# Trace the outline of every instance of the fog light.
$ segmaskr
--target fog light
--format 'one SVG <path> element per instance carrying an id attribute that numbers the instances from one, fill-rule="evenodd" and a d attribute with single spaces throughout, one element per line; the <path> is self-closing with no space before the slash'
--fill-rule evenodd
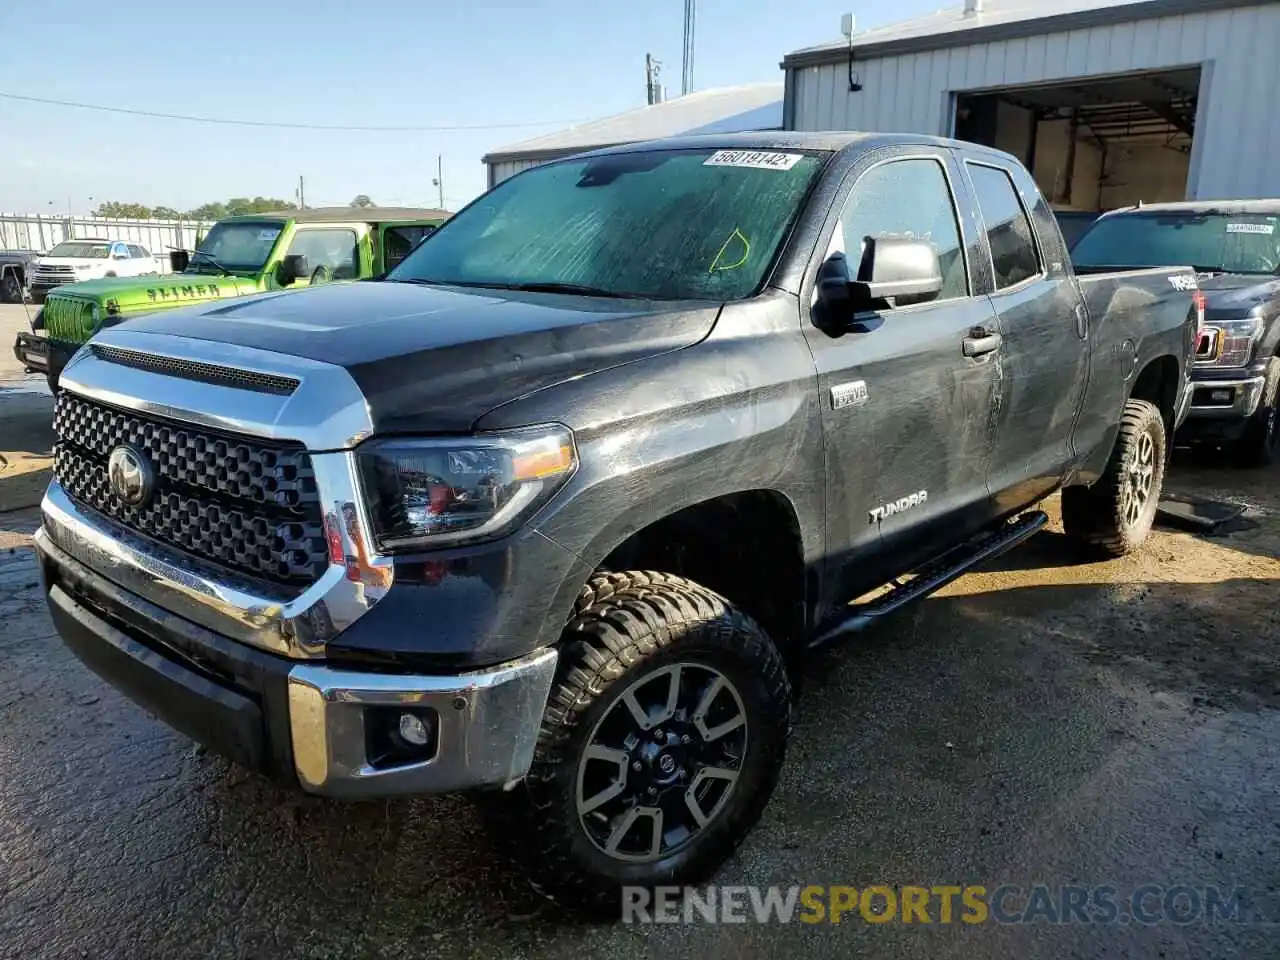
<path id="1" fill-rule="evenodd" d="M 1229 389 L 1220 389 L 1210 391 L 1210 398 L 1212 403 L 1230 404 L 1233 400 L 1233 391 Z"/>
<path id="2" fill-rule="evenodd" d="M 422 719 L 418 716 L 411 713 L 402 713 L 399 718 L 398 728 L 401 737 L 409 744 L 420 747 L 427 745 L 430 739 L 430 732 Z"/>
<path id="3" fill-rule="evenodd" d="M 439 736 L 439 715 L 429 707 L 389 705 L 365 708 L 364 717 L 366 756 L 368 762 L 374 769 L 389 769 L 402 765 L 429 762 L 437 752 Z"/>

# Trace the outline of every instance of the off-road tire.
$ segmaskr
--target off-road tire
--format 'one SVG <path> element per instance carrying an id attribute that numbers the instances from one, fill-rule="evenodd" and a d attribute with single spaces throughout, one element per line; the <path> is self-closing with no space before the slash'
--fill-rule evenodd
<path id="1" fill-rule="evenodd" d="M 1146 401 L 1130 400 L 1125 405 L 1116 442 L 1110 459 L 1101 478 L 1092 487 L 1069 487 L 1062 492 L 1062 513 L 1065 532 L 1110 557 L 1120 557 L 1136 551 L 1148 539 L 1155 517 L 1166 468 L 1167 441 L 1164 421 L 1158 408 Z M 1150 440 L 1151 476 L 1147 494 L 1135 518 L 1132 514 L 1127 494 L 1132 495 L 1131 479 L 1138 464 L 1139 451 L 1144 448 L 1144 437 Z"/>
<path id="2" fill-rule="evenodd" d="M 1245 467 L 1266 467 L 1280 462 L 1280 356 L 1269 360 L 1263 393 L 1258 409 L 1250 420 L 1242 437 L 1235 445 L 1235 455 L 1238 465 Z"/>
<path id="3" fill-rule="evenodd" d="M 46 373 L 46 379 L 50 392 L 56 396 L 59 389 L 59 384 L 60 378 L 58 374 L 52 373 Z"/>
<path id="4" fill-rule="evenodd" d="M 478 795 L 480 811 L 494 842 L 523 864 L 536 891 L 564 905 L 594 913 L 617 910 L 624 886 L 694 885 L 705 880 L 732 854 L 758 820 L 777 784 L 791 727 L 792 697 L 782 656 L 762 628 L 719 595 L 687 579 L 657 572 L 626 572 L 597 575 L 584 587 L 563 635 L 560 660 L 529 773 L 513 791 Z M 747 743 L 734 791 L 705 826 L 664 858 L 642 863 L 614 859 L 589 837 L 578 813 L 578 771 L 593 733 L 639 679 L 679 664 L 684 670 L 704 663 L 730 680 L 739 695 L 746 719 Z"/>

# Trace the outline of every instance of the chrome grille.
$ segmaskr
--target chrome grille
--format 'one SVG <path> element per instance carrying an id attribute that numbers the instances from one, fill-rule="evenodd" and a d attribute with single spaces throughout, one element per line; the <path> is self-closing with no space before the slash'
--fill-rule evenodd
<path id="1" fill-rule="evenodd" d="M 59 395 L 55 416 L 55 477 L 71 498 L 136 531 L 205 560 L 278 583 L 304 585 L 317 581 L 328 565 L 328 552 L 316 483 L 309 456 L 299 444 L 262 442 L 113 408 L 63 391 Z M 112 450 L 126 443 L 149 461 L 156 478 L 156 492 L 140 506 L 125 505 L 110 487 L 106 462 Z"/>
<path id="2" fill-rule="evenodd" d="M 76 268 L 69 266 L 36 266 L 33 271 L 33 277 L 37 280 L 63 282 L 74 279 L 76 275 Z"/>

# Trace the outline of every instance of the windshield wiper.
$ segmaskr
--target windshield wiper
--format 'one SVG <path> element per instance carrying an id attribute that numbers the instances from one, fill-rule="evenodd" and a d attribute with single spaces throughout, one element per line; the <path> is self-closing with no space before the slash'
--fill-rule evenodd
<path id="1" fill-rule="evenodd" d="M 388 279 L 392 282 L 409 283 L 432 286 L 452 286 L 468 288 L 502 290 L 521 292 L 534 292 L 557 293 L 620 299 L 650 299 L 642 295 L 620 292 L 583 284 L 567 283 L 554 281 L 514 283 L 415 278 L 399 278 L 392 280 Z"/>
<path id="2" fill-rule="evenodd" d="M 548 281 L 544 282 L 500 283 L 467 283 L 458 285 L 483 287 L 521 292 L 563 293 L 576 295 L 623 299 L 646 299 L 640 295 L 619 292 L 589 285 L 563 282 Z"/>
<path id="3" fill-rule="evenodd" d="M 207 262 L 214 267 L 222 272 L 226 276 L 233 276 L 232 272 L 210 254 L 204 251 L 197 250 L 191 256 L 192 262 L 197 257 L 204 257 Z"/>

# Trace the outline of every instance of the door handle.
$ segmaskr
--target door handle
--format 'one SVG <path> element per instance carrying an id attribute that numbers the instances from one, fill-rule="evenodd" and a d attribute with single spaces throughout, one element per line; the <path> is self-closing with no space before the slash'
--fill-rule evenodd
<path id="1" fill-rule="evenodd" d="M 995 352 L 1001 346 L 1002 338 L 1000 334 L 981 329 L 975 329 L 970 336 L 962 341 L 964 356 L 974 358 L 986 355 Z"/>

